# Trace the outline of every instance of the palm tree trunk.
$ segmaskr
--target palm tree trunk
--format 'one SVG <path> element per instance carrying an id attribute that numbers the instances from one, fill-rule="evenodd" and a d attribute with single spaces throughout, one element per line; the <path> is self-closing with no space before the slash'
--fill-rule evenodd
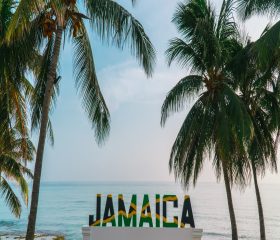
<path id="1" fill-rule="evenodd" d="M 62 28 L 58 27 L 56 31 L 56 37 L 54 45 L 52 61 L 51 60 L 50 68 L 47 79 L 45 94 L 43 103 L 41 121 L 39 139 L 37 150 L 35 166 L 34 170 L 34 174 L 32 195 L 29 218 L 26 236 L 26 240 L 32 240 L 34 239 L 36 220 L 38 204 L 40 183 L 43 158 L 44 149 L 47 130 L 47 126 L 49 117 L 49 109 L 54 87 L 54 81 L 56 74 L 57 67 L 60 51 L 62 35 Z"/>
<path id="2" fill-rule="evenodd" d="M 223 162 L 222 163 L 224 179 L 226 190 L 228 205 L 230 217 L 231 222 L 232 236 L 232 240 L 238 240 L 238 236 L 236 220 L 235 215 L 232 198 L 231 192 L 231 188 L 229 179 L 228 172 L 226 165 L 223 160 Z"/>
<path id="3" fill-rule="evenodd" d="M 254 164 L 255 163 L 252 163 L 252 167 L 254 182 L 256 195 L 258 208 L 259 217 L 260 231 L 260 238 L 261 240 L 265 240 L 266 239 L 265 230 L 264 218 L 262 205 L 260 193 L 258 185 L 257 177 L 256 168 Z"/>

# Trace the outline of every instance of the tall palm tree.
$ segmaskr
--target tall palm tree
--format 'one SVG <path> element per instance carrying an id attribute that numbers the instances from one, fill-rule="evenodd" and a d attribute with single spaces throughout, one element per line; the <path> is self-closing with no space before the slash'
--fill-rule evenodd
<path id="1" fill-rule="evenodd" d="M 162 107 L 162 113 L 161 124 L 164 125 L 168 117 L 174 112 L 181 110 L 191 98 L 197 98 L 189 112 L 178 134 L 171 151 L 169 166 L 174 171 L 176 179 L 179 179 L 184 186 L 188 187 L 192 181 L 195 185 L 207 156 L 213 158 L 213 165 L 218 179 L 223 175 L 226 189 L 233 240 L 238 240 L 238 234 L 231 192 L 231 186 L 234 182 L 245 181 L 247 177 L 247 161 L 239 161 L 246 157 L 246 149 L 244 143 L 250 139 L 252 132 L 252 122 L 241 99 L 234 91 L 232 85 L 234 80 L 229 73 L 227 67 L 231 60 L 242 47 L 239 41 L 239 36 L 233 16 L 233 0 L 224 0 L 219 14 L 216 14 L 210 3 L 205 0 L 193 0 L 180 3 L 174 16 L 173 21 L 183 38 L 176 38 L 170 41 L 170 46 L 166 53 L 170 65 L 175 59 L 183 67 L 191 67 L 191 74 L 183 78 L 168 94 Z M 245 169 L 239 178 L 239 169 Z"/>
<path id="2" fill-rule="evenodd" d="M 257 56 L 257 61 L 262 69 L 267 69 L 271 68 L 271 60 L 279 62 L 274 56 L 279 52 L 280 40 L 280 21 L 278 20 L 274 25 L 268 26 L 262 34 L 260 38 L 253 44 L 250 51 L 253 55 Z M 239 4 L 239 10 L 240 14 L 245 20 L 254 14 L 265 14 L 270 13 L 273 15 L 279 13 L 280 9 L 280 5 L 278 1 L 270 0 L 263 1 L 245 0 L 238 0 Z M 269 118 L 274 124 L 278 125 L 278 130 L 279 128 L 279 119 L 278 121 L 279 109 L 277 103 L 279 87 L 278 81 L 265 79 L 268 81 L 264 82 L 273 90 L 268 95 L 270 100 L 273 99 L 273 104 L 270 105 Z M 259 189 L 256 183 L 258 170 L 256 169 L 255 173 L 253 173 L 255 179 L 255 186 L 257 197 L 260 225 L 260 234 L 261 240 L 266 240 L 263 212 L 259 190 Z M 279 130 L 277 131 L 275 143 L 275 148 L 277 148 L 277 144 L 279 136 Z M 271 168 L 277 171 L 277 167 L 276 163 L 271 166 Z M 275 130 L 275 128 L 270 130 Z"/>
<path id="3" fill-rule="evenodd" d="M 15 2 L 12 0 L 0 0 L 0 86 L 0 190 L 12 212 L 18 218 L 21 213 L 21 204 L 13 189 L 9 183 L 10 180 L 19 185 L 25 203 L 27 204 L 28 198 L 28 186 L 25 179 L 26 174 L 31 176 L 30 170 L 26 168 L 26 162 L 33 160 L 34 148 L 29 138 L 29 131 L 27 125 L 27 101 L 33 90 L 32 86 L 26 77 L 26 73 L 38 55 L 35 49 L 31 49 L 28 53 L 24 51 L 25 46 L 29 45 L 28 41 L 24 38 L 19 41 L 15 41 L 10 45 L 4 40 L 7 33 L 7 29 L 13 15 Z"/>
<path id="4" fill-rule="evenodd" d="M 33 121 L 34 125 L 40 126 L 40 130 L 34 174 L 32 197 L 26 239 L 30 240 L 34 239 L 37 210 L 43 157 L 50 105 L 52 97 L 54 96 L 54 86 L 58 84 L 57 67 L 59 61 L 61 44 L 63 36 L 68 37 L 72 41 L 74 49 L 74 69 L 76 82 L 76 86 L 79 91 L 82 98 L 83 105 L 95 131 L 96 138 L 98 142 L 103 142 L 109 132 L 109 112 L 99 86 L 94 64 L 91 46 L 84 20 L 89 19 L 91 26 L 97 34 L 101 37 L 102 41 L 108 41 L 121 49 L 125 46 L 130 47 L 132 53 L 136 57 L 148 76 L 152 74 L 155 57 L 155 51 L 142 26 L 137 19 L 124 8 L 115 1 L 111 0 L 87 0 L 83 1 L 87 16 L 79 11 L 79 7 L 76 0 L 21 0 L 14 15 L 14 18 L 10 26 L 10 35 L 6 38 L 10 41 L 24 35 L 28 34 L 30 23 L 37 21 L 39 31 L 43 36 L 48 38 L 42 62 L 42 66 L 47 66 L 47 68 L 43 68 L 39 76 L 44 79 L 38 81 L 41 85 L 40 89 L 43 96 L 38 97 L 36 112 L 33 116 Z M 18 29 L 18 31 L 13 31 L 13 29 Z"/>
<path id="5" fill-rule="evenodd" d="M 33 87 L 26 77 L 26 73 L 31 66 L 34 60 L 36 60 L 38 55 L 34 48 L 28 52 L 24 51 L 25 47 L 28 43 L 28 39 L 22 39 L 19 41 L 15 41 L 11 44 L 8 44 L 5 40 L 7 29 L 13 15 L 15 1 L 10 0 L 0 0 L 0 53 L 2 57 L 0 59 L 0 112 L 0 130 L 3 135 L 7 130 L 7 138 L 13 125 L 14 125 L 24 139 L 28 136 L 27 119 L 27 111 L 26 109 L 28 97 L 30 97 L 33 91 Z"/>
<path id="6" fill-rule="evenodd" d="M 274 137 L 279 129 L 280 117 L 279 92 L 280 80 L 277 76 L 276 72 L 278 72 L 278 59 L 277 54 L 271 58 L 268 67 L 264 70 L 260 69 L 256 56 L 252 53 L 253 43 L 249 43 L 235 58 L 232 64 L 233 75 L 236 77 L 239 92 L 243 101 L 252 120 L 254 128 L 254 134 L 248 148 L 248 158 L 250 162 L 254 183 L 258 208 L 260 228 L 260 240 L 266 240 L 264 217 L 263 210 L 257 175 L 264 175 L 268 167 L 274 171 L 277 171 L 277 167 L 275 143 Z"/>

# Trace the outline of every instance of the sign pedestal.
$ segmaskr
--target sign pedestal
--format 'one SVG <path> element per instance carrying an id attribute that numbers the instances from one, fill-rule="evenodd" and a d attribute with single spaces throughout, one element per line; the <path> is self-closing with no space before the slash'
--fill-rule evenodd
<path id="1" fill-rule="evenodd" d="M 176 240 L 201 240 L 202 236 L 202 229 L 184 228 L 133 228 L 127 227 L 123 228 L 117 227 L 82 227 L 83 240 L 171 240 L 169 239 Z"/>

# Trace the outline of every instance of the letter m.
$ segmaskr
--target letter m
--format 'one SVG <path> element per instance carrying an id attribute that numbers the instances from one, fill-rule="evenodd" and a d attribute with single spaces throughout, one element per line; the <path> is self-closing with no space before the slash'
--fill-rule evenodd
<path id="1" fill-rule="evenodd" d="M 125 227 L 129 227 L 131 226 L 131 222 L 132 220 L 132 225 L 133 227 L 137 227 L 137 197 L 136 195 L 132 195 L 132 197 L 128 214 L 127 213 L 125 208 L 125 204 L 123 199 L 123 195 L 119 193 L 118 198 L 118 226 L 121 227 L 123 226 L 123 222 Z"/>

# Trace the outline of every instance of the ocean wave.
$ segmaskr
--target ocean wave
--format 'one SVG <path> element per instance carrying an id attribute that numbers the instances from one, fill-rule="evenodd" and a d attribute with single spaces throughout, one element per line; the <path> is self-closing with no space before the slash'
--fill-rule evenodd
<path id="1" fill-rule="evenodd" d="M 9 220 L 0 220 L 0 226 L 3 227 L 11 227 L 16 225 L 17 223 L 15 221 Z"/>

